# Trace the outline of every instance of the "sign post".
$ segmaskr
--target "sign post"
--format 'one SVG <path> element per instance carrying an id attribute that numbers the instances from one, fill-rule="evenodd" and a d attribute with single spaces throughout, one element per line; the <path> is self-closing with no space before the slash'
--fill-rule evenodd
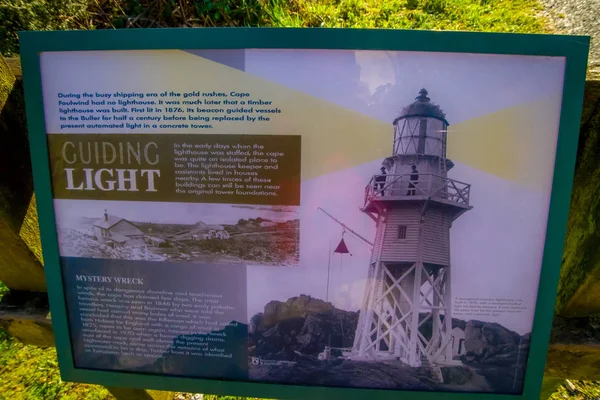
<path id="1" fill-rule="evenodd" d="M 68 32 L 22 32 L 22 59 L 35 186 L 49 295 L 61 373 L 64 380 L 128 387 L 279 398 L 364 398 L 533 399 L 539 396 L 552 318 L 571 189 L 588 48 L 587 37 L 380 30 L 218 28 Z"/>

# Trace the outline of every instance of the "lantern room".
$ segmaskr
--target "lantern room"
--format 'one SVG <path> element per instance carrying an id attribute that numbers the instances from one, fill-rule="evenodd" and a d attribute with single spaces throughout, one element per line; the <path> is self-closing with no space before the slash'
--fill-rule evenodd
<path id="1" fill-rule="evenodd" d="M 365 202 L 364 211 L 380 213 L 381 209 L 375 203 L 379 201 L 393 202 L 398 201 L 413 201 L 426 198 L 441 202 L 455 208 L 454 219 L 469 207 L 469 185 L 448 178 L 448 172 L 454 164 L 446 158 L 447 130 L 449 125 L 445 114 L 438 105 L 429 100 L 427 89 L 421 89 L 414 102 L 401 110 L 399 115 L 393 122 L 394 130 L 393 153 L 382 161 L 381 172 L 372 178 L 365 189 Z"/>
<path id="2" fill-rule="evenodd" d="M 400 114 L 394 121 L 394 142 L 393 155 L 421 155 L 436 156 L 441 158 L 445 158 L 446 148 L 446 135 L 448 123 L 444 113 L 437 105 L 431 102 L 426 89 L 421 90 L 413 103 L 401 110 Z"/>

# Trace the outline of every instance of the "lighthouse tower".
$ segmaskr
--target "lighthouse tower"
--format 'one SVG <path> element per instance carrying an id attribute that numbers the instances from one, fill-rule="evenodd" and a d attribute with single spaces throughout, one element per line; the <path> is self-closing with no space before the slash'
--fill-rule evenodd
<path id="1" fill-rule="evenodd" d="M 469 201 L 470 185 L 447 178 L 447 172 L 454 165 L 446 157 L 447 131 L 448 123 L 442 110 L 431 101 L 426 90 L 422 89 L 412 104 L 404 108 L 393 122 L 394 132 L 392 155 L 384 160 L 385 174 L 375 175 L 366 187 L 363 211 L 375 221 L 377 229 L 368 272 L 368 278 L 353 346 L 351 358 L 367 360 L 399 360 L 411 366 L 450 364 L 453 358 L 451 296 L 450 229 L 453 221 L 470 208 Z"/>

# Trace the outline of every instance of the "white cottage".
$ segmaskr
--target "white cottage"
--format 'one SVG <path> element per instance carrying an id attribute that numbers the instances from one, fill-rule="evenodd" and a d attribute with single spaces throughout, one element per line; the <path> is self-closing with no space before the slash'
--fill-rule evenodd
<path id="1" fill-rule="evenodd" d="M 230 239 L 230 234 L 221 226 L 219 226 L 214 229 L 210 229 L 206 232 L 196 233 L 192 234 L 192 240 L 198 240 L 221 239 Z"/>
<path id="2" fill-rule="evenodd" d="M 263 221 L 258 225 L 261 227 L 272 227 L 276 225 L 276 223 L 272 221 Z"/>
<path id="3" fill-rule="evenodd" d="M 220 239 L 229 239 L 230 237 L 230 233 L 224 230 L 217 230 L 219 231 L 215 231 L 214 236 L 215 238 Z"/>
<path id="4" fill-rule="evenodd" d="M 104 217 L 95 221 L 93 224 L 93 229 L 94 237 L 99 241 L 105 244 L 113 246 L 117 246 L 140 247 L 145 245 L 144 234 L 137 226 L 126 219 L 108 214 L 105 209 Z"/>

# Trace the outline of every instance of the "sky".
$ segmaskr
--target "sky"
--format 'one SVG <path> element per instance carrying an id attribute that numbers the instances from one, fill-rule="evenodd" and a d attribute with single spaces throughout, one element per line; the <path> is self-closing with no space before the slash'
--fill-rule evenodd
<path id="1" fill-rule="evenodd" d="M 535 191 L 517 187 L 498 178 L 463 165 L 457 165 L 451 177 L 471 184 L 471 203 L 474 208 L 457 219 L 450 230 L 451 250 L 452 296 L 486 298 L 490 297 L 520 299 L 529 307 L 519 318 L 507 314 L 494 320 L 522 334 L 529 332 L 537 290 L 544 241 L 547 210 L 547 197 Z M 329 264 L 329 246 L 335 247 L 342 237 L 343 228 L 317 208 L 320 207 L 367 239 L 373 242 L 375 231 L 375 223 L 359 210 L 363 200 L 364 184 L 379 164 L 375 162 L 312 180 L 303 184 L 302 193 L 300 251 L 300 267 L 296 270 L 259 267 L 248 267 L 248 308 L 250 316 L 262 311 L 265 304 L 272 300 L 284 301 L 291 297 L 305 293 L 325 300 L 328 264 L 330 268 L 329 300 L 338 308 L 357 311 L 361 304 L 370 256 L 370 247 L 349 233 L 343 235 L 352 256 L 333 254 Z"/>
<path id="2" fill-rule="evenodd" d="M 245 71 L 381 120 L 391 124 L 399 110 L 413 102 L 420 89 L 424 87 L 429 91 L 429 97 L 444 110 L 450 125 L 561 93 L 565 61 L 561 58 L 437 53 L 361 51 L 268 50 L 253 49 L 246 51 Z M 452 294 L 456 296 L 475 298 L 509 298 L 522 300 L 528 308 L 518 316 L 507 314 L 491 319 L 523 334 L 531 330 L 545 234 L 550 188 L 535 190 L 502 179 L 455 161 L 456 165 L 448 174 L 451 178 L 471 184 L 471 204 L 475 207 L 456 220 L 451 230 Z M 286 300 L 291 294 L 286 287 L 321 298 L 325 296 L 330 242 L 334 249 L 341 237 L 343 228 L 316 209 L 320 206 L 370 240 L 374 238 L 375 227 L 372 221 L 357 210 L 362 205 L 364 185 L 379 168 L 381 159 L 357 167 L 304 182 L 302 190 L 301 266 L 311 272 L 257 269 L 249 271 L 249 314 L 262 311 L 261 307 L 271 299 Z M 357 310 L 362 300 L 370 252 L 368 246 L 346 234 L 352 257 L 335 254 L 331 262 L 329 300 L 342 309 Z M 385 84 L 396 86 L 395 96 L 374 108 L 368 106 L 376 89 Z M 555 140 L 557 131 L 548 132 L 548 140 Z"/>
<path id="3" fill-rule="evenodd" d="M 440 105 L 447 115 L 450 124 L 454 124 L 502 109 L 526 103 L 560 92 L 563 84 L 564 59 L 559 57 L 546 57 L 410 52 L 299 50 L 246 49 L 245 71 L 250 73 L 374 117 L 391 124 L 400 109 L 412 102 L 422 88 L 426 88 L 432 101 Z M 387 84 L 397 85 L 399 89 L 396 96 L 384 105 L 385 110 L 368 110 L 366 105 L 378 86 Z"/>

